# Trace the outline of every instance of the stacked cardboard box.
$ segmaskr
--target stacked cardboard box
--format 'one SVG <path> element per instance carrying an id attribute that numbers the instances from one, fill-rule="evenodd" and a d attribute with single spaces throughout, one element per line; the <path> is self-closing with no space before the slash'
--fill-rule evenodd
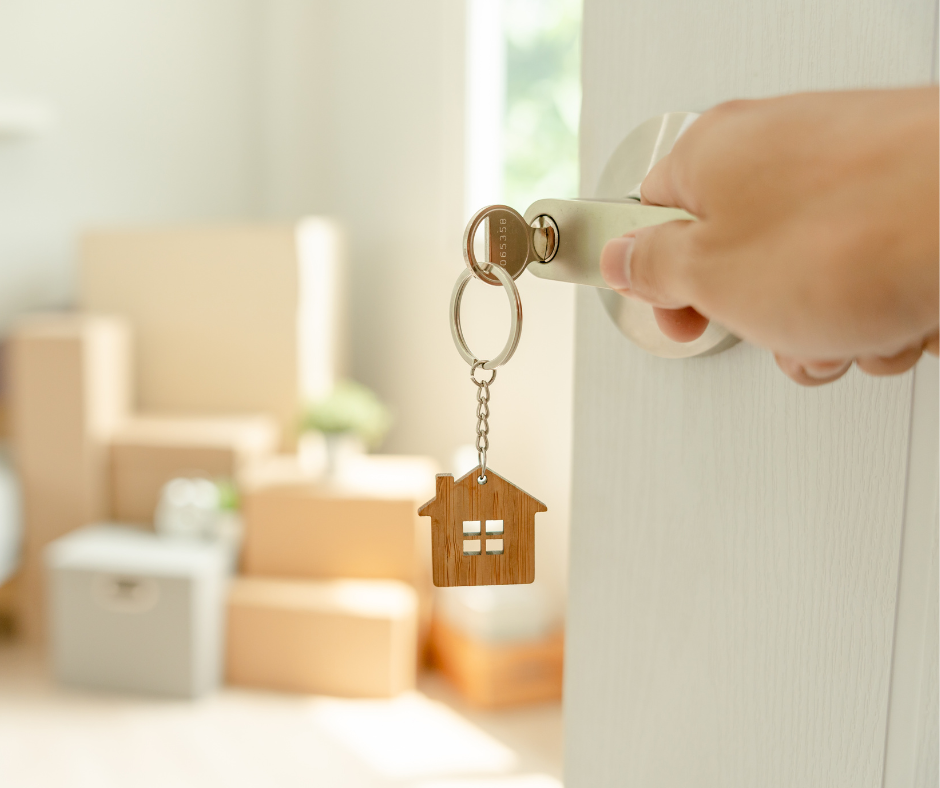
<path id="1" fill-rule="evenodd" d="M 342 362 L 340 327 L 341 244 L 337 227 L 328 220 L 315 218 L 288 225 L 92 232 L 84 238 L 78 280 L 80 313 L 37 316 L 16 326 L 9 342 L 9 425 L 24 502 L 24 551 L 18 625 L 30 640 L 40 639 L 43 629 L 40 553 L 46 543 L 85 524 L 111 519 L 151 523 L 160 487 L 170 477 L 183 474 L 236 476 L 274 444 L 272 421 L 281 427 L 281 439 L 292 440 L 303 399 L 328 391 Z M 130 418 L 131 407 L 143 407 L 150 416 Z M 132 370 L 130 362 L 131 332 L 137 353 Z M 265 417 L 239 418 L 240 413 L 264 413 Z"/>
<path id="2" fill-rule="evenodd" d="M 242 483 L 246 541 L 243 576 L 234 581 L 228 601 L 227 672 L 232 681 L 257 686 L 357 696 L 388 696 L 414 686 L 420 626 L 426 630 L 430 619 L 430 541 L 427 524 L 415 514 L 437 469 L 417 458 L 365 458 L 329 483 L 309 478 L 295 458 L 272 458 L 279 426 L 289 448 L 303 400 L 328 391 L 339 366 L 337 233 L 331 223 L 317 220 L 290 227 L 94 233 L 85 239 L 79 282 L 83 309 L 121 316 L 60 315 L 23 322 L 11 341 L 11 421 L 17 464 L 24 486 L 26 558 L 23 576 L 24 630 L 37 639 L 43 628 L 40 557 L 44 544 L 89 523 L 108 519 L 145 525 L 152 522 L 163 484 L 178 475 L 230 476 Z M 130 329 L 137 345 L 135 396 L 131 394 Z M 234 416 L 249 411 L 265 416 Z"/>
<path id="3" fill-rule="evenodd" d="M 412 587 L 395 580 L 348 580 L 304 581 L 243 577 L 233 583 L 229 597 L 226 673 L 230 683 L 284 690 L 359 697 L 389 697 L 414 687 L 416 667 L 415 633 L 416 597 Z"/>
<path id="4" fill-rule="evenodd" d="M 150 415 L 130 418 L 117 428 L 110 442 L 110 469 L 111 511 L 113 519 L 128 523 L 152 523 L 163 485 L 173 478 L 192 475 L 235 480 L 248 468 L 274 451 L 278 441 L 278 426 L 272 417 L 263 415 L 236 417 L 183 417 Z"/>
<path id="5" fill-rule="evenodd" d="M 414 686 L 420 629 L 426 629 L 430 618 L 430 539 L 416 512 L 434 478 L 434 464 L 419 458 L 363 458 L 345 477 L 326 482 L 307 479 L 293 462 L 275 461 L 270 468 L 254 468 L 251 478 L 243 480 L 244 548 L 242 563 L 243 574 L 231 594 L 227 670 L 231 682 L 344 695 L 390 695 Z"/>
<path id="6" fill-rule="evenodd" d="M 338 226 L 325 218 L 308 218 L 295 224 L 111 230 L 90 232 L 83 238 L 79 274 L 79 301 L 83 310 L 124 316 L 133 327 L 139 352 L 136 367 L 137 402 L 144 411 L 198 414 L 267 413 L 276 419 L 287 447 L 293 444 L 300 409 L 306 399 L 327 394 L 343 368 L 341 288 L 342 256 Z"/>
<path id="7" fill-rule="evenodd" d="M 43 642 L 45 616 L 42 550 L 50 542 L 82 526 L 104 520 L 151 525 L 162 485 L 174 476 L 196 473 L 235 478 L 247 465 L 271 452 L 277 444 L 277 428 L 272 417 L 131 417 L 131 332 L 124 320 L 90 315 L 62 313 L 32 317 L 17 324 L 11 334 L 9 356 L 11 423 L 15 460 L 21 483 L 24 532 L 17 624 L 27 641 Z"/>
<path id="8" fill-rule="evenodd" d="M 53 314 L 33 317 L 15 326 L 10 337 L 9 360 L 11 434 L 21 486 L 24 523 L 23 555 L 19 591 L 18 627 L 27 641 L 43 641 L 44 611 L 41 555 L 46 544 L 64 534 L 107 515 L 107 459 L 109 438 L 126 417 L 130 406 L 130 334 L 127 325 L 119 319 L 73 314 Z"/>

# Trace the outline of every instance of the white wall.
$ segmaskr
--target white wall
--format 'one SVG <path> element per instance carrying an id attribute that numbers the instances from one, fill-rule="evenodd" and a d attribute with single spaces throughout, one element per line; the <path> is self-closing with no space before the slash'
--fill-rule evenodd
<path id="1" fill-rule="evenodd" d="M 40 97 L 51 102 L 59 121 L 45 137 L 29 140 L 0 140 L 0 330 L 24 308 L 69 302 L 72 296 L 76 231 L 88 225 L 229 219 L 254 216 L 259 210 L 258 26 L 260 6 L 255 0 L 162 0 L 158 2 L 127 2 L 123 0 L 3 0 L 0 4 L 0 102 L 11 97 Z"/>

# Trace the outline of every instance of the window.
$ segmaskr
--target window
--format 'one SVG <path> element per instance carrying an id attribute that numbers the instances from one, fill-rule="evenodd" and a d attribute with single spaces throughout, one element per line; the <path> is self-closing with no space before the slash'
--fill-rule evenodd
<path id="1" fill-rule="evenodd" d="M 480 555 L 485 551 L 485 555 L 500 555 L 504 553 L 504 541 L 502 537 L 504 533 L 504 525 L 503 520 L 485 520 L 485 537 L 496 536 L 501 538 L 481 540 L 482 522 L 479 520 L 463 522 L 463 555 Z"/>

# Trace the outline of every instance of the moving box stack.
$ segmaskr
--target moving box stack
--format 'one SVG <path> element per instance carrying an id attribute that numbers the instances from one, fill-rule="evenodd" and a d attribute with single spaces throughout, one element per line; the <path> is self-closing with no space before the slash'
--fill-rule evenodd
<path id="1" fill-rule="evenodd" d="M 243 576 L 236 581 L 229 602 L 229 646 L 225 673 L 232 683 L 341 695 L 391 696 L 414 686 L 419 646 L 430 619 L 430 536 L 416 511 L 433 485 L 435 467 L 428 459 L 399 457 L 362 457 L 329 482 L 302 479 L 303 474 L 279 458 L 243 481 L 244 546 L 242 560 Z"/>
<path id="2" fill-rule="evenodd" d="M 77 314 L 36 316 L 23 321 L 13 330 L 8 347 L 9 396 L 12 440 L 21 489 L 24 522 L 23 549 L 18 590 L 19 597 L 17 627 L 25 639 L 36 644 L 44 639 L 44 593 L 42 553 L 46 544 L 78 527 L 107 517 L 107 490 L 108 442 L 114 430 L 127 417 L 130 406 L 130 331 L 125 321 L 113 318 Z"/>
<path id="3" fill-rule="evenodd" d="M 292 448 L 297 429 L 299 402 L 328 394 L 337 372 L 342 372 L 340 273 L 341 244 L 337 227 L 323 219 L 307 219 L 296 225 L 246 226 L 198 229 L 105 231 L 88 233 L 83 240 L 79 277 L 80 305 L 85 312 L 122 315 L 132 325 L 137 353 L 135 360 L 137 404 L 143 411 L 181 414 L 269 414 L 279 423 L 284 448 Z"/>
<path id="4" fill-rule="evenodd" d="M 93 233 L 84 242 L 80 275 L 80 311 L 30 318 L 16 327 L 10 342 L 11 432 L 23 493 L 25 548 L 19 588 L 21 632 L 38 643 L 49 624 L 57 676 L 74 684 L 193 696 L 215 687 L 222 664 L 229 681 L 258 687 L 359 696 L 389 696 L 414 685 L 418 639 L 430 620 L 429 539 L 416 515 L 436 468 L 421 458 L 361 458 L 336 479 L 313 479 L 290 452 L 303 402 L 329 392 L 339 365 L 339 247 L 337 229 L 321 219 L 284 227 Z M 227 477 L 240 487 L 245 533 L 242 575 L 227 582 L 216 550 L 148 532 L 164 485 L 173 478 L 194 476 Z M 82 528 L 103 521 L 121 526 Z"/>

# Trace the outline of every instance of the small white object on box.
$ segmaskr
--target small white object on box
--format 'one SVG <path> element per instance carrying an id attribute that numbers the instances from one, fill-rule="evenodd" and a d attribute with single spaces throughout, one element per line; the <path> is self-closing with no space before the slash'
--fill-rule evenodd
<path id="1" fill-rule="evenodd" d="M 45 553 L 48 589 L 50 636 L 55 677 L 63 683 L 101 689 L 196 697 L 218 688 L 221 677 L 224 603 L 226 586 L 226 551 L 215 543 L 168 538 L 126 527 L 100 525 L 82 528 L 49 544 Z"/>
<path id="2" fill-rule="evenodd" d="M 239 553 L 243 536 L 243 528 L 241 519 L 237 512 L 222 507 L 222 493 L 217 482 L 199 477 L 190 478 L 180 477 L 171 480 L 164 485 L 156 510 L 154 524 L 156 532 L 165 537 L 213 541 L 225 548 L 228 558 L 227 562 L 230 574 L 235 574 L 238 566 Z"/>

